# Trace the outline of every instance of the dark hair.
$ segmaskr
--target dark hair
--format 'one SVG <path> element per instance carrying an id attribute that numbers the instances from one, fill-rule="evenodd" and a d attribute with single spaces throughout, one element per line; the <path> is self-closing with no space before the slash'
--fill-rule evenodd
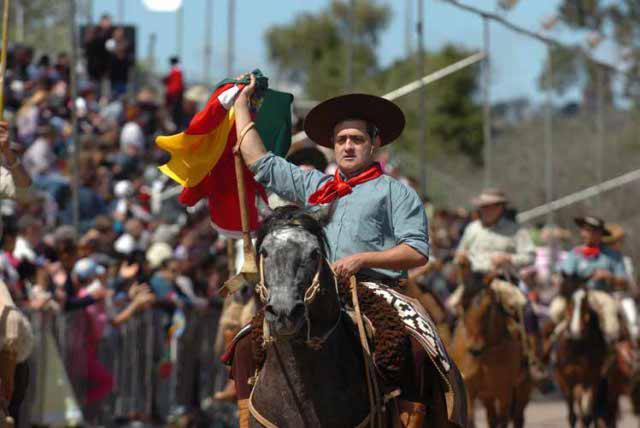
<path id="1" fill-rule="evenodd" d="M 365 122 L 365 128 L 366 132 L 369 136 L 373 143 L 376 137 L 380 135 L 378 127 L 373 123 L 365 119 L 356 117 L 348 118 L 339 120 L 334 126 L 335 127 L 339 123 L 347 121 L 361 121 Z"/>
<path id="2" fill-rule="evenodd" d="M 174 56 L 170 57 L 169 61 L 171 65 L 175 65 L 179 63 L 180 61 L 178 56 Z"/>
<path id="3" fill-rule="evenodd" d="M 259 253 L 263 240 L 272 231 L 280 228 L 291 227 L 299 227 L 307 231 L 316 237 L 320 243 L 323 256 L 326 256 L 326 252 L 327 240 L 321 223 L 310 215 L 304 210 L 292 205 L 285 206 L 276 208 L 271 215 L 264 220 L 257 233 L 256 242 L 256 251 Z"/>

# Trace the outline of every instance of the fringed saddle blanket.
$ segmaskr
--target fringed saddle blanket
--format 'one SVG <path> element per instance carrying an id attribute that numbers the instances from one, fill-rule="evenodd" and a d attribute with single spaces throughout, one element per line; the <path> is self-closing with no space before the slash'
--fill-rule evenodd
<path id="1" fill-rule="evenodd" d="M 432 359 L 445 374 L 451 369 L 451 362 L 443 344 L 439 336 L 435 325 L 420 303 L 416 300 L 410 297 L 404 295 L 392 289 L 373 282 L 362 282 L 360 284 L 366 287 L 382 298 L 395 309 L 407 329 L 411 334 L 424 348 Z"/>

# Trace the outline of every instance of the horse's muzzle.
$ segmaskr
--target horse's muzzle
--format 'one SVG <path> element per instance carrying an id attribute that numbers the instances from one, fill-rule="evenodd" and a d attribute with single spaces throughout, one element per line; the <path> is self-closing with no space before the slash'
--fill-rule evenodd
<path id="1" fill-rule="evenodd" d="M 265 305 L 265 320 L 269 323 L 273 336 L 292 336 L 297 334 L 303 326 L 305 321 L 305 307 L 302 302 L 298 302 L 289 307 L 284 307 L 280 305 L 274 305 L 269 302 Z"/>

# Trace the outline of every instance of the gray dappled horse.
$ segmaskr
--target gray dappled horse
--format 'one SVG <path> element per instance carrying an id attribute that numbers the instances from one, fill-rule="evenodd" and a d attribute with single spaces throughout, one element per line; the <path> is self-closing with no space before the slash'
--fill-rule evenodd
<path id="1" fill-rule="evenodd" d="M 264 288 L 259 286 L 257 290 L 265 304 L 265 336 L 269 337 L 266 349 L 266 359 L 255 384 L 250 400 L 252 411 L 251 426 L 261 426 L 255 419 L 256 414 L 278 427 L 357 427 L 368 417 L 370 410 L 367 382 L 362 352 L 355 327 L 341 305 L 336 282 L 326 259 L 324 236 L 320 221 L 328 212 L 311 215 L 293 207 L 283 207 L 267 218 L 258 234 L 257 247 L 263 279 Z M 442 406 L 429 406 L 425 426 L 448 426 L 445 407 L 443 418 Z M 424 388 L 435 398 L 435 382 L 430 381 Z M 388 406 L 387 416 L 394 416 L 393 406 Z M 433 400 L 444 404 L 442 396 Z M 390 419 L 385 426 L 394 426 Z"/>

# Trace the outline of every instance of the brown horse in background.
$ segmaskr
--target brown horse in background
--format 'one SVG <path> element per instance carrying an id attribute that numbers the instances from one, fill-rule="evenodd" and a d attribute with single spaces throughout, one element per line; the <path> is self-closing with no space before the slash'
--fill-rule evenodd
<path id="1" fill-rule="evenodd" d="M 587 427 L 594 423 L 598 426 L 615 426 L 617 417 L 618 395 L 611 384 L 608 388 L 603 376 L 616 362 L 607 360 L 607 344 L 600 328 L 598 315 L 589 303 L 589 293 L 583 285 L 575 286 L 576 278 L 565 278 L 563 293 L 567 299 L 565 322 L 568 324 L 557 340 L 555 351 L 555 375 L 556 381 L 564 396 L 567 404 L 569 425 L 573 428 L 579 422 L 580 426 Z M 574 292 L 569 291 L 572 287 Z"/>
<path id="2" fill-rule="evenodd" d="M 515 427 L 522 427 L 524 423 L 524 411 L 529 400 L 532 387 L 532 383 L 525 363 L 526 359 L 521 339 L 517 333 L 511 331 L 510 326 L 511 321 L 510 317 L 500 304 L 494 291 L 483 282 L 481 278 L 465 282 L 462 300 L 462 314 L 455 332 L 451 349 L 452 356 L 462 373 L 467 387 L 469 403 L 469 420 L 473 421 L 474 405 L 476 399 L 480 400 L 486 409 L 488 422 L 491 427 L 506 427 L 511 421 Z"/>

